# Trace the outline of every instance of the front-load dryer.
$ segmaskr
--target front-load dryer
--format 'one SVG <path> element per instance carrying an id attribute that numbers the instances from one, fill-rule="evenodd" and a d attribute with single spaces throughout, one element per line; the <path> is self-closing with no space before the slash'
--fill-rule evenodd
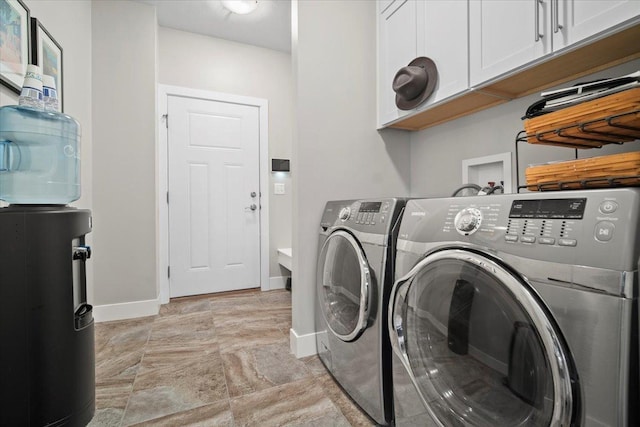
<path id="1" fill-rule="evenodd" d="M 387 425 L 392 421 L 391 358 L 386 316 L 388 309 L 388 300 L 393 278 L 395 248 L 400 216 L 406 201 L 397 197 L 373 200 L 332 201 L 326 204 L 320 227 L 317 273 L 316 331 L 318 355 L 332 376 L 359 406 L 378 424 Z"/>
<path id="2" fill-rule="evenodd" d="M 640 254 L 640 189 L 607 189 L 422 200 L 407 202 L 397 242 L 396 277 L 389 304 L 389 330 L 393 351 L 392 364 L 396 426 L 638 426 L 638 262 Z"/>

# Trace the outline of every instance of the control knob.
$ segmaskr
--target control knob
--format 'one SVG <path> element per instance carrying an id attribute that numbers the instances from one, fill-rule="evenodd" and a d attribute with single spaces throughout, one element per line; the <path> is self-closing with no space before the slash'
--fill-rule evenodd
<path id="1" fill-rule="evenodd" d="M 456 229 L 460 234 L 464 235 L 468 235 L 472 234 L 479 229 L 482 221 L 482 215 L 481 211 L 475 208 L 466 208 L 458 212 L 454 220 L 454 224 Z"/>
<path id="2" fill-rule="evenodd" d="M 350 218 L 351 212 L 351 208 L 349 207 L 345 207 L 341 209 L 339 213 L 339 219 L 343 221 L 343 222 L 348 220 Z"/>

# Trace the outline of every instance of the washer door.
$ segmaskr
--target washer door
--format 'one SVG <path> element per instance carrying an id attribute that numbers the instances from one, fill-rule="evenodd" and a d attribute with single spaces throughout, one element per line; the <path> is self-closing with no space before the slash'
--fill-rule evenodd
<path id="1" fill-rule="evenodd" d="M 333 334 L 344 341 L 351 341 L 357 338 L 367 325 L 368 312 L 371 286 L 371 274 L 364 252 L 354 237 L 343 229 L 332 233 L 327 239 L 322 247 L 318 262 L 318 275 L 317 279 L 318 295 L 322 312 L 329 328 Z"/>
<path id="2" fill-rule="evenodd" d="M 468 250 L 450 249 L 434 253 L 426 257 L 394 285 L 389 310 L 389 328 L 393 350 L 401 360 L 428 411 L 441 425 L 506 426 L 570 426 L 576 398 L 572 392 L 570 358 L 552 320 L 527 284 L 492 259 Z"/>

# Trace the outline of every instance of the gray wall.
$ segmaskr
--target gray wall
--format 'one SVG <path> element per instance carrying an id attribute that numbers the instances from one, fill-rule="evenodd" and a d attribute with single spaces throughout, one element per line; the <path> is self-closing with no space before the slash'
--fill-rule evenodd
<path id="1" fill-rule="evenodd" d="M 269 158 L 291 158 L 292 120 L 292 94 L 291 55 L 277 51 L 228 41 L 161 27 L 158 41 L 159 83 L 165 84 L 267 99 L 269 112 Z M 271 174 L 269 186 L 270 228 L 270 277 L 281 276 L 289 273 L 282 271 L 277 262 L 277 248 L 291 247 L 291 225 L 292 195 L 290 174 Z M 284 183 L 286 188 L 286 195 L 273 195 L 273 186 L 275 182 Z"/>
<path id="2" fill-rule="evenodd" d="M 389 196 L 407 196 L 409 191 L 410 163 L 408 141 L 404 132 L 388 131 L 377 133 L 376 125 L 376 3 L 367 1 L 294 1 L 292 13 L 293 25 L 293 45 L 295 129 L 292 168 L 295 179 L 293 206 L 293 244 L 294 262 L 292 298 L 293 310 L 293 330 L 299 335 L 314 333 L 315 281 L 318 229 L 323 208 L 327 200 Z"/>
<path id="3" fill-rule="evenodd" d="M 63 48 L 63 75 L 64 111 L 79 121 L 81 128 L 81 198 L 70 205 L 80 208 L 92 209 L 92 121 L 91 56 L 92 51 L 91 38 L 91 2 L 70 0 L 47 1 L 24 0 L 30 10 L 31 16 L 39 19 L 43 25 Z M 18 105 L 18 95 L 0 84 L 0 105 Z M 92 263 L 88 263 L 87 279 L 89 300 L 92 301 L 93 291 L 93 274 Z M 92 244 L 93 232 L 88 237 L 88 244 Z"/>
<path id="4" fill-rule="evenodd" d="M 449 196 L 462 183 L 462 160 L 507 152 L 512 152 L 512 181 L 515 192 L 515 138 L 518 132 L 524 129 L 521 118 L 529 105 L 541 98 L 536 93 L 463 118 L 411 134 L 411 194 L 415 197 Z M 519 146 L 520 156 L 520 184 L 524 185 L 524 170 L 531 164 L 576 158 L 572 149 L 545 146 L 522 143 Z M 616 77 L 640 70 L 640 59 L 621 65 L 577 80 L 583 82 L 608 77 Z M 639 150 L 638 142 L 631 142 L 621 146 L 614 145 L 600 149 L 579 150 L 579 157 L 591 157 L 623 151 Z M 569 82 L 560 86 L 568 86 L 576 82 Z"/>
<path id="5" fill-rule="evenodd" d="M 156 123 L 156 16 L 154 7 L 139 2 L 103 1 L 92 1 L 92 29 L 93 55 L 92 65 L 93 115 L 93 178 L 94 234 L 95 304 L 100 305 L 149 300 L 155 300 L 158 295 L 156 279 L 156 179 L 155 163 Z"/>

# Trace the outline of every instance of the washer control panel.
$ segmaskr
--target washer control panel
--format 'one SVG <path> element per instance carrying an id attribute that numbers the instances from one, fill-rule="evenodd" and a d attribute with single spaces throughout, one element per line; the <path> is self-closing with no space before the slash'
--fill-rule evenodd
<path id="1" fill-rule="evenodd" d="M 449 205 L 443 229 L 444 233 L 454 231 L 464 236 L 470 236 L 476 233 L 484 238 L 495 239 L 496 237 L 504 242 L 517 244 L 568 247 L 576 247 L 581 241 L 587 243 L 586 239 L 602 243 L 610 242 L 614 238 L 622 209 L 620 200 L 608 196 L 596 201 L 586 197 L 536 198 L 511 195 L 510 200 L 505 197 L 483 199 L 478 197 L 471 203 L 456 202 Z"/>
<path id="2" fill-rule="evenodd" d="M 509 213 L 505 241 L 510 242 L 518 242 L 526 244 L 555 245 L 569 247 L 578 246 L 578 222 L 584 218 L 588 198 L 581 198 L 533 199 L 517 199 L 512 201 Z"/>
<path id="3" fill-rule="evenodd" d="M 626 271 L 637 271 L 640 255 L 640 188 L 615 188 L 478 196 L 409 200 L 405 209 L 398 235 L 399 240 L 423 244 L 430 249 L 454 242 L 464 245 L 468 244 L 505 254 L 563 264 L 588 266 Z"/>

